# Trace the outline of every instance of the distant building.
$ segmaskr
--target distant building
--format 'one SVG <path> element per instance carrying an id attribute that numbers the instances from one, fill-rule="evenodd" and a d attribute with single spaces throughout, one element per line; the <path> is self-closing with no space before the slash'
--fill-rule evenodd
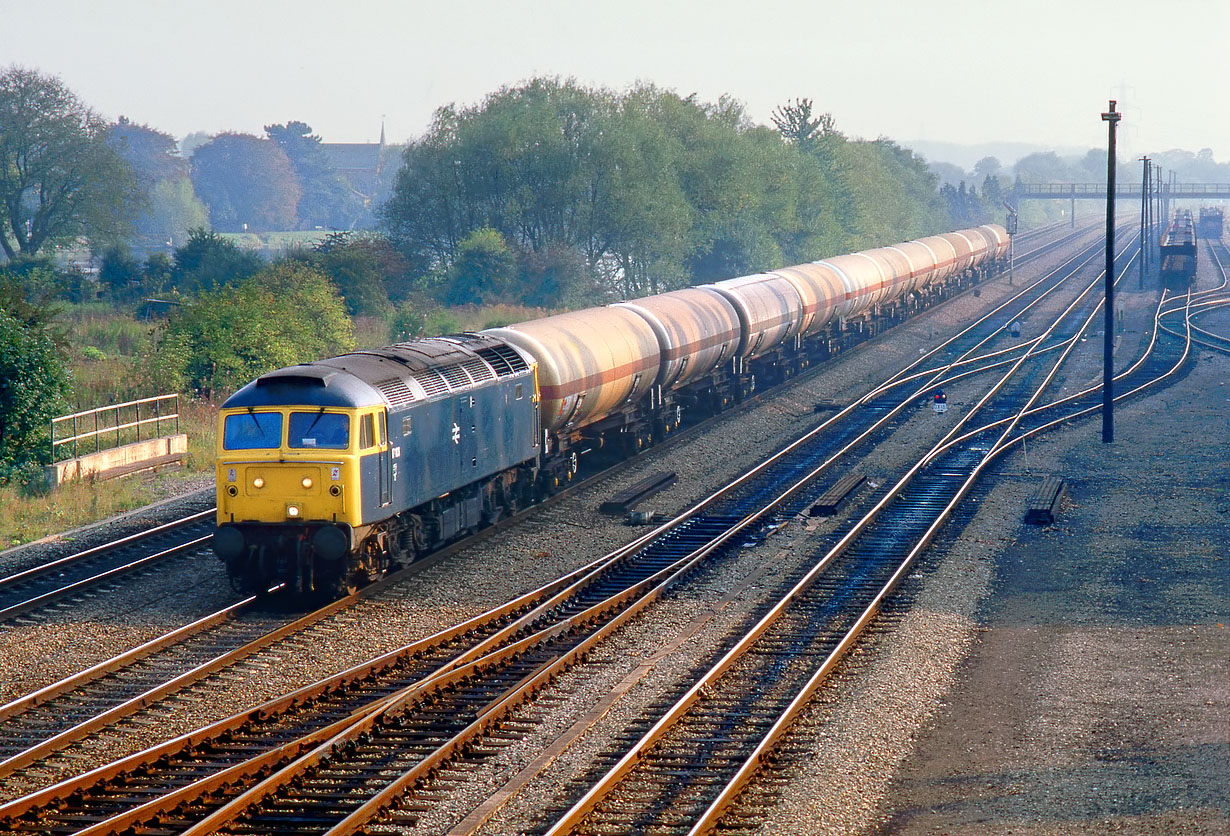
<path id="1" fill-rule="evenodd" d="M 379 143 L 321 143 L 320 147 L 325 151 L 333 168 L 362 200 L 368 212 L 373 211 L 388 195 L 396 169 L 400 147 L 386 145 L 385 131 L 382 123 Z"/>

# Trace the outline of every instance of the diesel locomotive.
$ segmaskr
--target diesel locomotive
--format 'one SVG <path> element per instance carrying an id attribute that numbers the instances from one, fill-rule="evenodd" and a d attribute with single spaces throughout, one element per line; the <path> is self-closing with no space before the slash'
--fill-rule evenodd
<path id="1" fill-rule="evenodd" d="M 573 478 L 582 452 L 633 453 L 676 430 L 685 415 L 716 413 L 767 385 L 775 384 L 976 278 L 1003 269 L 1009 239 L 1002 226 L 986 226 L 479 332 L 419 340 L 280 369 L 264 375 L 233 394 L 221 408 L 217 466 L 217 528 L 212 545 L 236 585 L 257 592 L 280 582 L 300 592 L 346 593 L 389 569 L 539 500 Z"/>

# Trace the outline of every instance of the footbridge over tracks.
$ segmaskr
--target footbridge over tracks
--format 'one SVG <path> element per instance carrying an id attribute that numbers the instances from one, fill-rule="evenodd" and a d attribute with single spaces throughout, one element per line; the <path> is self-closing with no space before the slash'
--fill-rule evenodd
<path id="1" fill-rule="evenodd" d="M 1071 207 L 1069 215 L 1074 225 L 1076 200 L 1097 200 L 1105 203 L 1107 196 L 1106 183 L 1062 183 L 1028 184 L 1017 182 L 1007 194 L 1007 201 L 1017 210 L 1023 200 L 1069 200 Z M 1152 198 L 1161 202 L 1161 218 L 1170 218 L 1172 202 L 1178 200 L 1195 200 L 1199 201 L 1230 200 L 1230 183 L 1163 183 L 1153 185 Z M 1115 188 L 1116 201 L 1139 204 L 1142 198 L 1142 185 L 1138 183 L 1120 183 Z"/>

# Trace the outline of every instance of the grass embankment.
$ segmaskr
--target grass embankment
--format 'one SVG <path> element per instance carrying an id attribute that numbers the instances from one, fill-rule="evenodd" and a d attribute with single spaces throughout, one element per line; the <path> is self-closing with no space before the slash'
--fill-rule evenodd
<path id="1" fill-rule="evenodd" d="M 188 436 L 188 453 L 180 467 L 163 469 L 159 474 L 140 474 L 104 481 L 86 480 L 70 482 L 50 492 L 31 494 L 18 485 L 0 485 L 0 549 L 6 548 L 72 529 L 135 509 L 183 491 L 204 474 L 213 472 L 216 440 L 216 406 L 207 402 L 181 400 L 180 430 Z"/>

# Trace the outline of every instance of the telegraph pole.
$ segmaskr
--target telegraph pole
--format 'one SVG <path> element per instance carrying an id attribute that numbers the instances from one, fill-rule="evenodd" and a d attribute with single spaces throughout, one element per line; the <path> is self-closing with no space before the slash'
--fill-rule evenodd
<path id="1" fill-rule="evenodd" d="M 1103 403 L 1103 416 L 1102 443 L 1113 443 L 1113 359 L 1114 337 L 1114 233 L 1116 146 L 1116 127 L 1123 115 L 1116 112 L 1116 100 L 1109 100 L 1109 111 L 1101 114 L 1102 120 L 1108 122 L 1108 153 L 1107 198 L 1105 292 Z"/>
<path id="2" fill-rule="evenodd" d="M 1143 290 L 1145 286 L 1145 278 L 1147 270 L 1146 263 L 1148 256 L 1148 201 L 1149 161 L 1147 155 L 1141 157 L 1142 163 L 1142 192 L 1141 197 L 1140 220 L 1139 277 L 1139 289 Z"/>

